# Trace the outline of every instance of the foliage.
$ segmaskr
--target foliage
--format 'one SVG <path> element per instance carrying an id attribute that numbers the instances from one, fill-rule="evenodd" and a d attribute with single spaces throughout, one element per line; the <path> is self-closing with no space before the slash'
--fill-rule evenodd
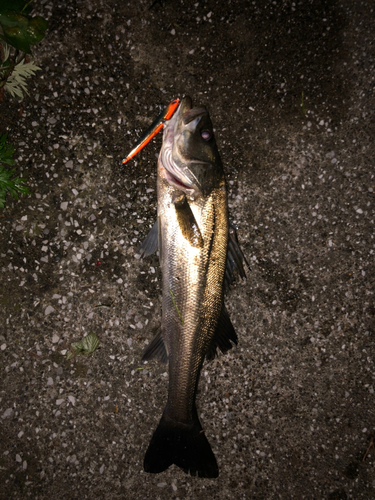
<path id="1" fill-rule="evenodd" d="M 26 179 L 18 177 L 13 177 L 14 175 L 15 169 L 9 169 L 2 165 L 1 164 L 5 164 L 11 166 L 15 163 L 12 157 L 14 153 L 13 145 L 7 144 L 7 134 L 0 135 L 0 209 L 4 207 L 7 192 L 17 200 L 20 194 L 30 194 L 30 190 L 24 185 Z"/>
<path id="2" fill-rule="evenodd" d="M 7 143 L 7 134 L 2 134 L 0 137 L 0 163 L 1 163 L 12 166 L 15 162 L 12 157 L 13 157 L 14 151 L 14 147 L 10 144 Z"/>
<path id="3" fill-rule="evenodd" d="M 3 57 L 0 66 L 0 89 L 3 87 L 5 91 L 9 92 L 12 97 L 19 97 L 21 100 L 24 96 L 24 94 L 28 94 L 26 82 L 26 79 L 35 74 L 35 72 L 41 69 L 31 61 L 27 62 L 25 58 L 21 57 L 20 58 L 13 58 L 13 60 L 9 57 L 11 51 L 9 46 L 3 42 Z"/>
<path id="4" fill-rule="evenodd" d="M 23 0 L 0 0 L 0 25 L 2 29 L 0 36 L 6 43 L 14 47 L 14 48 L 27 54 L 31 54 L 31 50 L 30 46 L 39 43 L 44 37 L 49 22 L 40 16 L 29 17 L 32 9 L 30 5 L 33 1 Z"/>
<path id="5" fill-rule="evenodd" d="M 67 360 L 68 360 L 79 354 L 84 355 L 91 355 L 98 347 L 100 342 L 98 337 L 92 332 L 91 332 L 80 341 L 71 344 L 71 351 L 68 351 L 67 356 Z"/>
<path id="6" fill-rule="evenodd" d="M 0 49 L 0 97 L 4 90 L 8 91 L 14 98 L 16 96 L 22 99 L 26 91 L 26 78 L 35 74 L 36 71 L 41 69 L 28 59 L 31 52 L 31 46 L 40 42 L 44 37 L 48 25 L 48 21 L 40 16 L 30 17 L 32 0 L 0 0 L 0 38 L 1 42 Z"/>

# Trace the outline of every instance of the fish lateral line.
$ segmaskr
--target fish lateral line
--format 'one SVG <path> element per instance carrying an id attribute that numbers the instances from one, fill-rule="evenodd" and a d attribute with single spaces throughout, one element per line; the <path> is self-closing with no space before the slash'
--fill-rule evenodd
<path id="1" fill-rule="evenodd" d="M 165 122 L 166 121 L 170 120 L 180 103 L 180 99 L 176 98 L 168 105 L 166 109 L 162 111 L 147 130 L 143 134 L 134 147 L 124 160 L 121 161 L 123 165 L 139 153 L 159 132 L 162 129 Z"/>
<path id="2" fill-rule="evenodd" d="M 184 325 L 184 321 L 181 314 L 175 301 L 175 298 L 173 293 L 171 289 L 169 287 L 169 292 L 174 306 L 180 319 L 182 325 Z"/>

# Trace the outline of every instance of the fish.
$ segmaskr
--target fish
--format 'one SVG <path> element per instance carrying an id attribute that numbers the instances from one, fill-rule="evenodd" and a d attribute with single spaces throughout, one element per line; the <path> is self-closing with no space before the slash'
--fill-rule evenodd
<path id="1" fill-rule="evenodd" d="M 169 384 L 167 401 L 160 421 L 152 437 L 144 458 L 144 471 L 151 473 L 160 473 L 174 464 L 190 475 L 206 478 L 217 478 L 219 473 L 217 461 L 198 417 L 196 398 L 200 374 L 204 361 L 213 359 L 219 350 L 225 353 L 239 342 L 224 303 L 224 291 L 230 287 L 237 269 L 243 279 L 246 275 L 243 264 L 248 265 L 238 243 L 235 226 L 229 222 L 226 181 L 222 162 L 217 146 L 209 113 L 204 106 L 194 107 L 190 97 L 185 96 L 178 104 L 169 118 L 163 122 L 163 141 L 157 164 L 157 220 L 137 252 L 139 258 L 146 257 L 158 250 L 162 276 L 162 313 L 161 326 L 143 353 L 143 361 L 155 358 L 169 363 Z"/>

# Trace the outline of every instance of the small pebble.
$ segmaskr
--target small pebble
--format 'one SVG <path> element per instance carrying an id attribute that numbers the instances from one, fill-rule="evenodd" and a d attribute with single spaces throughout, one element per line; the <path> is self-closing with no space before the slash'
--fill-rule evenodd
<path id="1" fill-rule="evenodd" d="M 8 418 L 12 416 L 13 416 L 13 409 L 11 408 L 7 408 L 9 409 L 6 409 L 2 416 L 2 419 Z"/>
<path id="2" fill-rule="evenodd" d="M 54 308 L 50 305 L 48 306 L 47 306 L 45 310 L 45 314 L 46 316 L 52 313 L 53 311 L 54 313 Z"/>

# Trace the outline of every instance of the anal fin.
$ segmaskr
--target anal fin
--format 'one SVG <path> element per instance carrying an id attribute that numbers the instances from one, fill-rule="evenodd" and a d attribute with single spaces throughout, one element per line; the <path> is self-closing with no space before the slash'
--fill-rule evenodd
<path id="1" fill-rule="evenodd" d="M 150 359 L 155 358 L 164 363 L 167 363 L 168 359 L 168 354 L 162 336 L 162 331 L 159 327 L 154 337 L 144 351 L 142 357 L 142 362 Z"/>

